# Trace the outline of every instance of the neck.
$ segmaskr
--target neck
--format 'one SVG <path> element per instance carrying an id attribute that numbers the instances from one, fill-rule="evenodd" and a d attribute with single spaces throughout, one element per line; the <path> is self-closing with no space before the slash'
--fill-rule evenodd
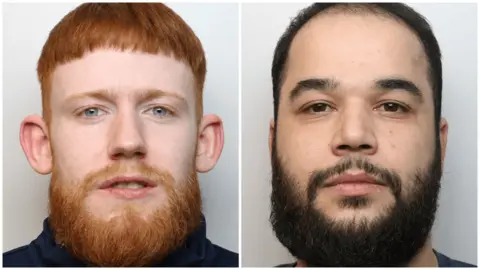
<path id="1" fill-rule="evenodd" d="M 433 251 L 431 244 L 431 238 L 429 238 L 426 242 L 423 248 L 419 250 L 419 251 L 412 260 L 408 263 L 408 267 L 438 267 L 438 262 L 435 254 Z M 307 263 L 305 261 L 299 260 L 298 259 L 296 266 L 297 267 L 308 267 Z"/>
<path id="2" fill-rule="evenodd" d="M 435 254 L 432 247 L 431 242 L 431 238 L 429 237 L 424 246 L 410 262 L 408 265 L 410 267 L 438 267 L 438 262 Z"/>

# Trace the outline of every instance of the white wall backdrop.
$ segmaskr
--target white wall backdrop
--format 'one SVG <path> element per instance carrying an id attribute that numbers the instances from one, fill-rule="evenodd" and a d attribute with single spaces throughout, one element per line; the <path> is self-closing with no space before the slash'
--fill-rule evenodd
<path id="1" fill-rule="evenodd" d="M 433 233 L 435 248 L 451 257 L 471 263 L 477 264 L 477 95 L 477 4 L 410 4 L 429 20 L 438 39 L 443 53 L 444 82 L 443 99 L 443 114 L 449 122 L 449 132 L 447 152 L 439 210 Z M 276 239 L 268 221 L 270 210 L 269 203 L 270 189 L 270 165 L 268 145 L 269 122 L 273 115 L 273 102 L 270 72 L 274 49 L 277 41 L 297 12 L 308 4 L 263 4 L 250 3 L 242 5 L 242 202 L 242 266 L 271 266 L 294 261 Z"/>
<path id="2" fill-rule="evenodd" d="M 77 3 L 9 3 L 3 5 L 3 96 L 4 111 L 3 126 L 4 130 L 3 197 L 3 251 L 27 244 L 39 235 L 42 228 L 42 222 L 47 214 L 47 197 L 49 177 L 37 175 L 30 167 L 20 145 L 19 138 L 20 124 L 24 117 L 32 113 L 41 114 L 41 98 L 40 87 L 36 77 L 36 64 L 43 45 L 50 31 L 61 18 L 78 5 Z M 239 63 L 238 58 L 238 3 L 197 4 L 175 3 L 169 5 L 190 25 L 202 42 L 206 53 L 208 70 L 204 95 L 204 113 L 216 113 L 224 120 L 225 144 L 221 157 L 214 170 L 199 177 L 204 201 L 204 211 L 207 221 L 207 235 L 212 242 L 233 251 L 238 251 L 238 198 L 239 194 L 238 173 L 238 74 Z"/>

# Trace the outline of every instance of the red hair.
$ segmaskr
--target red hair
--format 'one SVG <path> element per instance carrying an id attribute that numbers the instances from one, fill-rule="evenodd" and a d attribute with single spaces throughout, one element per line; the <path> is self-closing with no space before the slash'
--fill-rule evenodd
<path id="1" fill-rule="evenodd" d="M 204 51 L 200 41 L 183 19 L 167 6 L 161 3 L 87 3 L 79 6 L 64 17 L 51 31 L 40 56 L 37 69 L 38 78 L 41 83 L 43 116 L 48 124 L 51 120 L 50 96 L 51 92 L 51 76 L 57 66 L 82 57 L 86 53 L 99 48 L 109 48 L 138 51 L 154 54 L 163 53 L 187 64 L 191 69 L 195 78 L 197 92 L 196 103 L 197 120 L 201 119 L 203 113 L 202 102 L 202 95 L 206 72 L 206 61 Z"/>

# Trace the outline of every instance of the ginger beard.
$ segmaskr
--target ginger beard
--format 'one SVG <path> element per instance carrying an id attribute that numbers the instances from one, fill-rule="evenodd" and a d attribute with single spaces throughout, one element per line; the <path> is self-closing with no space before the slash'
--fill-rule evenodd
<path id="1" fill-rule="evenodd" d="M 156 183 L 166 196 L 165 201 L 144 218 L 142 212 L 141 204 L 137 202 L 126 202 L 121 204 L 121 214 L 114 217 L 107 221 L 96 217 L 86 209 L 85 202 L 87 198 L 97 184 L 127 171 L 126 167 L 119 162 L 86 176 L 84 180 L 76 184 L 62 176 L 61 169 L 55 165 L 53 169 L 49 191 L 49 221 L 54 233 L 56 242 L 61 244 L 73 255 L 91 265 L 115 267 L 124 266 L 145 266 L 154 262 L 159 261 L 182 244 L 189 234 L 193 232 L 199 225 L 201 221 L 201 195 L 196 173 L 193 169 L 190 178 L 185 181 L 175 180 L 167 171 L 160 171 L 143 163 L 139 162 L 127 170 L 149 178 Z"/>

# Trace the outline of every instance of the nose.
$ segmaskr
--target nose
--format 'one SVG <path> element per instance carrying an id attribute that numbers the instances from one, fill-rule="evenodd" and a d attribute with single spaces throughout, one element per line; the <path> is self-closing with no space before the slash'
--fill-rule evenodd
<path id="1" fill-rule="evenodd" d="M 142 129 L 142 125 L 135 115 L 129 115 L 125 113 L 117 115 L 117 116 L 112 125 L 111 132 L 111 138 L 109 148 L 109 155 L 111 160 L 130 159 L 141 159 L 145 158 L 147 151 Z"/>
<path id="2" fill-rule="evenodd" d="M 378 148 L 377 139 L 375 133 L 373 120 L 371 116 L 368 112 L 362 109 L 346 109 L 340 116 L 338 127 L 339 127 L 334 135 L 331 145 L 332 151 L 336 156 L 345 156 L 353 153 L 367 155 L 372 155 L 376 153 Z"/>

